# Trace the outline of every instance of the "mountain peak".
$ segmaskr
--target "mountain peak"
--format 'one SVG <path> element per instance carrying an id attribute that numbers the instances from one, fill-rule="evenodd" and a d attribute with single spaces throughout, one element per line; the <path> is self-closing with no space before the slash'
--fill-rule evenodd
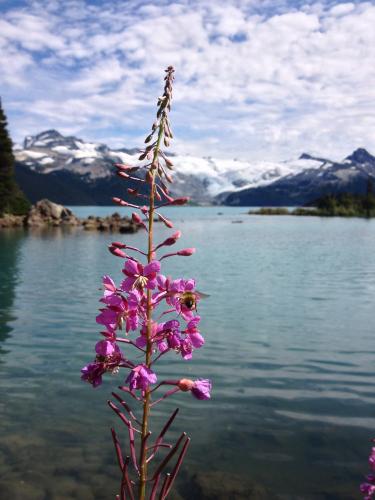
<path id="1" fill-rule="evenodd" d="M 299 160 L 311 160 L 320 162 L 325 163 L 330 160 L 328 160 L 324 158 L 315 156 L 308 153 L 302 153 L 299 158 Z"/>
<path id="2" fill-rule="evenodd" d="M 362 164 L 369 163 L 375 166 L 375 157 L 370 154 L 366 149 L 362 148 L 358 148 L 349 156 L 345 159 L 350 161 L 353 163 L 357 163 Z"/>
<path id="3" fill-rule="evenodd" d="M 44 147 L 48 146 L 53 142 L 62 142 L 65 138 L 57 130 L 53 129 L 49 129 L 38 134 L 34 136 L 26 136 L 24 140 L 24 150 L 35 146 L 38 147 Z"/>
<path id="4" fill-rule="evenodd" d="M 314 159 L 310 154 L 306 153 L 302 153 L 299 157 L 300 160 L 305 160 Z"/>

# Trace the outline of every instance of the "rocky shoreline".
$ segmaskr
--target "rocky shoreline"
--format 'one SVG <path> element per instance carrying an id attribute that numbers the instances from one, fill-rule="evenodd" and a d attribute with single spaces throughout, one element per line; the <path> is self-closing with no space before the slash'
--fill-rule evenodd
<path id="1" fill-rule="evenodd" d="M 124 233 L 135 233 L 140 229 L 141 225 L 135 223 L 128 217 L 122 217 L 119 213 L 115 213 L 109 216 L 104 217 L 90 216 L 84 219 L 77 218 L 71 210 L 61 205 L 53 203 L 49 200 L 45 199 L 39 201 L 33 205 L 27 214 L 23 216 L 8 214 L 4 214 L 0 219 L 0 229 L 11 228 L 37 228 L 60 227 L 73 227 L 82 228 L 88 231 L 108 231 Z"/>

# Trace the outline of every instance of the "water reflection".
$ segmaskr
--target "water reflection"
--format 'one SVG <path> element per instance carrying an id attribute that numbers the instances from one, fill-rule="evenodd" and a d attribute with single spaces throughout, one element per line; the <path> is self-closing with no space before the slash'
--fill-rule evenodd
<path id="1" fill-rule="evenodd" d="M 15 291 L 19 278 L 19 270 L 18 263 L 20 252 L 20 248 L 23 237 L 23 230 L 15 230 L 2 230 L 0 233 L 0 319 L 0 362 L 2 362 L 2 355 L 8 351 L 4 349 L 2 344 L 10 335 L 13 328 L 10 323 L 15 319 L 13 305 L 15 297 Z"/>

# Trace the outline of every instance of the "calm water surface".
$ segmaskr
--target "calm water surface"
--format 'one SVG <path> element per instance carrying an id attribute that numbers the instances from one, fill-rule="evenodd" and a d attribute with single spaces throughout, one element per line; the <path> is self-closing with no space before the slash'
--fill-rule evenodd
<path id="1" fill-rule="evenodd" d="M 160 372 L 170 376 L 209 377 L 214 381 L 213 399 L 202 403 L 182 393 L 157 408 L 152 426 L 156 429 L 177 404 L 181 410 L 174 432 L 184 429 L 193 437 L 182 477 L 185 482 L 180 491 L 182 498 L 199 498 L 185 490 L 196 472 L 209 470 L 214 482 L 222 480 L 226 488 L 239 491 L 236 498 L 249 498 L 242 486 L 254 481 L 265 498 L 302 499 L 359 499 L 358 484 L 366 471 L 370 437 L 375 435 L 374 359 L 375 263 L 375 220 L 247 216 L 243 208 L 183 208 L 169 211 L 183 234 L 180 247 L 195 246 L 199 249 L 194 258 L 167 260 L 165 271 L 177 277 L 198 277 L 198 288 L 211 296 L 199 306 L 206 343 L 189 363 L 171 355 L 160 362 Z M 59 229 L 38 232 L 8 231 L 0 232 L 0 367 L 1 387 L 0 410 L 0 498 L 5 499 L 113 499 L 119 479 L 108 428 L 122 428 L 105 404 L 110 392 L 123 379 L 109 376 L 97 391 L 79 380 L 81 366 L 91 360 L 99 329 L 95 322 L 101 275 L 108 273 L 120 279 L 121 260 L 111 257 L 105 246 L 119 235 Z M 78 215 L 113 213 L 113 207 L 74 208 Z M 144 245 L 144 232 L 120 237 L 131 245 Z M 160 241 L 168 234 L 166 228 L 156 225 Z"/>

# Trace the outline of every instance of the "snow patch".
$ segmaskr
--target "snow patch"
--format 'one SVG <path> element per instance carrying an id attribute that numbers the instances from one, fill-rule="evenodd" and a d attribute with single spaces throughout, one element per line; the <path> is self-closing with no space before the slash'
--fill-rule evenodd
<path id="1" fill-rule="evenodd" d="M 65 146 L 59 145 L 61 146 L 55 146 L 51 148 L 52 150 L 60 154 L 67 155 L 72 155 L 72 150 Z"/>
<path id="2" fill-rule="evenodd" d="M 75 144 L 77 148 L 77 150 L 71 152 L 77 158 L 94 158 L 99 156 L 97 149 L 98 145 L 93 143 L 86 143 L 79 141 L 75 141 Z"/>
<path id="3" fill-rule="evenodd" d="M 53 158 L 47 156 L 47 157 L 42 158 L 39 162 L 40 164 L 45 165 L 50 164 L 54 162 Z"/>
<path id="4" fill-rule="evenodd" d="M 124 164 L 130 165 L 134 165 L 138 164 L 138 155 L 130 155 L 126 153 L 122 152 L 118 152 L 110 151 L 109 154 L 112 157 L 119 160 Z"/>

